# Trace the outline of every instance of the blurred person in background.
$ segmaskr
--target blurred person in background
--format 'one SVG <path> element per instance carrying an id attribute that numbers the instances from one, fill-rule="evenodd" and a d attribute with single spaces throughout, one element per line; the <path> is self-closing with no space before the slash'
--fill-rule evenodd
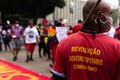
<path id="1" fill-rule="evenodd" d="M 38 50 L 40 59 L 42 56 L 43 55 L 46 56 L 45 45 L 44 38 L 45 40 L 45 32 L 44 34 L 45 30 L 42 24 L 38 24 L 38 31 L 40 38 L 40 42 L 38 43 L 38 47 L 39 49 Z M 42 54 L 42 53 L 43 53 L 44 54 Z"/>
<path id="2" fill-rule="evenodd" d="M 23 33 L 23 28 L 17 23 L 19 22 L 15 22 L 15 24 L 14 22 L 11 28 L 11 35 L 12 39 L 11 40 L 12 46 L 13 60 L 14 61 L 15 61 L 19 58 L 17 57 L 19 52 L 19 51 L 21 47 L 21 43 L 20 39 Z"/>
<path id="3" fill-rule="evenodd" d="M 120 21 L 118 25 L 118 26 L 115 30 L 115 39 L 119 40 L 120 42 Z"/>
<path id="4" fill-rule="evenodd" d="M 26 26 L 24 33 L 23 34 L 26 47 L 26 62 L 33 61 L 34 60 L 33 57 L 34 50 L 36 46 L 37 42 L 38 44 L 39 42 L 40 41 L 38 32 L 36 28 L 31 21 L 28 26 L 27 28 Z"/>

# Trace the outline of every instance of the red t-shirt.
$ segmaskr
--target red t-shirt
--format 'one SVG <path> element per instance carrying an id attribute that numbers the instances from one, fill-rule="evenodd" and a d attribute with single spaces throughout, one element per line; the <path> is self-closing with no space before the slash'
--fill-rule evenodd
<path id="1" fill-rule="evenodd" d="M 120 27 L 116 28 L 115 35 L 116 33 L 116 37 L 119 41 L 120 39 Z"/>
<path id="2" fill-rule="evenodd" d="M 74 34 L 73 34 L 69 36 L 60 42 L 57 49 L 56 58 L 53 68 L 51 69 L 51 73 L 52 72 L 57 75 L 62 77 L 66 77 L 66 80 L 120 80 L 120 43 L 116 40 L 110 37 L 105 35 L 106 34 L 96 34 L 96 38 L 94 39 L 93 39 L 91 34 L 83 33 L 84 32 L 79 32 Z"/>
<path id="3" fill-rule="evenodd" d="M 81 30 L 82 26 L 82 24 L 75 24 L 72 29 L 73 31 L 73 33 L 75 33 Z"/>

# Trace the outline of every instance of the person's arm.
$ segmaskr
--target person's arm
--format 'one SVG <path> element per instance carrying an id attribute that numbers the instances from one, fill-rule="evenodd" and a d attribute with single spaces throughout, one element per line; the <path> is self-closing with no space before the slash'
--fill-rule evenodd
<path id="1" fill-rule="evenodd" d="M 64 56 L 65 56 L 65 53 L 63 47 L 65 42 L 63 41 L 61 41 L 57 47 L 57 49 L 55 55 L 56 53 L 55 58 L 54 64 L 50 72 L 52 73 L 52 75 L 51 80 L 66 80 L 66 75 L 64 70 L 66 70 L 65 60 L 66 60 Z"/>
<path id="2" fill-rule="evenodd" d="M 23 42 L 25 45 L 26 41 L 26 34 L 27 36 L 26 27 L 25 30 L 24 29 L 22 37 L 23 38 Z"/>
<path id="3" fill-rule="evenodd" d="M 40 37 L 37 29 L 35 28 L 36 35 L 37 41 L 38 44 L 40 41 Z"/>
<path id="4" fill-rule="evenodd" d="M 36 37 L 37 39 L 37 43 L 41 42 L 40 41 L 40 36 L 38 34 Z"/>

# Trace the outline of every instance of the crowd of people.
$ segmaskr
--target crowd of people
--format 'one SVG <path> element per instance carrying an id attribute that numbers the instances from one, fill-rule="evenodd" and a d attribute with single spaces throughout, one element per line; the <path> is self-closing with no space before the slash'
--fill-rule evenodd
<path id="1" fill-rule="evenodd" d="M 53 62 L 49 65 L 51 66 L 51 71 L 52 75 L 51 80 L 81 80 L 79 79 L 86 80 L 120 80 L 120 52 L 119 47 L 120 49 L 120 42 L 119 44 L 120 39 L 120 23 L 118 23 L 119 26 L 115 26 L 113 25 L 113 21 L 111 15 L 112 12 L 110 7 L 107 3 L 102 0 L 95 9 L 88 19 L 83 25 L 83 23 L 88 15 L 88 14 L 92 8 L 92 7 L 96 2 L 96 0 L 88 0 L 84 6 L 83 9 L 83 21 L 79 20 L 77 21 L 79 22 L 73 25 L 69 25 L 67 20 L 65 19 L 53 20 L 53 22 L 49 22 L 46 24 L 40 23 L 35 25 L 33 22 L 29 22 L 28 26 L 24 27 L 19 24 L 19 23 L 15 22 L 11 24 L 9 24 L 9 28 L 5 29 L 4 29 L 1 24 L 0 29 L 0 51 L 4 50 L 3 49 L 2 45 L 4 44 L 5 48 L 4 48 L 6 52 L 8 49 L 12 51 L 13 55 L 13 61 L 17 60 L 19 56 L 19 51 L 21 48 L 21 46 L 25 46 L 26 52 L 26 62 L 33 61 L 34 61 L 33 57 L 35 48 L 37 45 L 38 49 L 38 53 L 40 58 L 44 57 L 42 56 L 49 58 L 47 59 L 52 61 Z"/>
<path id="2" fill-rule="evenodd" d="M 34 24 L 33 22 L 28 22 L 28 26 L 24 27 L 22 25 L 21 26 L 19 21 L 16 21 L 10 24 L 10 23 L 5 26 L 2 26 L 1 24 L 0 31 L 0 51 L 12 51 L 13 57 L 13 61 L 15 61 L 17 60 L 19 56 L 18 54 L 21 49 L 21 46 L 25 46 L 26 52 L 26 59 L 25 61 L 27 62 L 35 60 L 33 58 L 34 50 L 37 45 L 38 49 L 38 53 L 40 58 L 48 56 L 48 60 L 52 60 L 52 62 L 51 67 L 52 65 L 53 64 L 55 59 L 55 55 L 58 43 L 59 43 L 59 39 L 58 41 L 57 36 L 56 27 L 65 27 L 67 30 L 67 32 L 63 34 L 67 36 L 78 31 L 79 31 L 82 26 L 82 24 L 76 24 L 73 26 L 69 26 L 66 20 L 65 22 L 64 19 L 59 19 L 57 20 L 53 20 L 51 24 L 51 21 L 47 23 L 43 24 L 45 23 Z"/>

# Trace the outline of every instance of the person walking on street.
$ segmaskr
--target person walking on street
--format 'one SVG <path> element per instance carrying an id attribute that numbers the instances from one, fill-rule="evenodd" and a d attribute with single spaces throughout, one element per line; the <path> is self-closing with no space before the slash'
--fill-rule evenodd
<path id="1" fill-rule="evenodd" d="M 92 10 L 92 14 L 89 15 L 88 13 L 93 9 L 93 5 L 96 4 L 97 0 L 88 0 L 84 6 L 83 9 L 83 21 L 84 23 L 82 28 L 81 31 L 80 31 L 69 36 L 60 42 L 57 48 L 56 59 L 53 66 L 51 70 L 52 75 L 51 80 L 120 80 L 120 42 L 113 38 L 102 33 L 108 32 L 111 28 L 112 24 L 111 15 L 112 11 L 109 5 L 103 0 L 101 0 L 99 4 Z"/>
<path id="2" fill-rule="evenodd" d="M 8 32 L 8 31 L 5 30 L 2 31 L 2 36 L 3 36 L 3 43 L 4 43 L 5 50 L 7 51 L 9 47 L 9 50 L 11 50 L 10 42 L 11 42 L 11 33 Z M 8 48 L 7 47 L 8 47 Z"/>
<path id="3" fill-rule="evenodd" d="M 0 34 L 0 52 L 3 50 L 2 47 L 3 38 L 1 32 Z"/>
<path id="4" fill-rule="evenodd" d="M 26 62 L 29 62 L 30 60 L 33 61 L 33 55 L 34 51 L 37 41 L 39 42 L 40 40 L 39 39 L 39 35 L 37 30 L 36 27 L 33 26 L 33 23 L 30 23 L 29 25 L 25 30 L 23 35 L 25 40 L 26 49 L 26 53 L 27 57 Z"/>
<path id="5" fill-rule="evenodd" d="M 21 47 L 21 43 L 20 38 L 23 32 L 23 28 L 17 23 L 15 22 L 12 27 L 11 30 L 12 41 L 11 39 L 12 46 L 13 60 L 14 61 L 18 60 L 17 59 L 17 56 Z"/>
<path id="6" fill-rule="evenodd" d="M 44 39 L 45 37 L 45 32 L 44 34 L 45 30 L 42 24 L 41 25 L 37 25 L 39 26 L 38 31 L 40 38 L 40 42 L 38 44 L 38 49 L 39 57 L 42 58 L 42 52 L 45 57 L 46 56 L 45 45 Z M 44 51 L 42 51 L 42 50 L 43 50 Z"/>

